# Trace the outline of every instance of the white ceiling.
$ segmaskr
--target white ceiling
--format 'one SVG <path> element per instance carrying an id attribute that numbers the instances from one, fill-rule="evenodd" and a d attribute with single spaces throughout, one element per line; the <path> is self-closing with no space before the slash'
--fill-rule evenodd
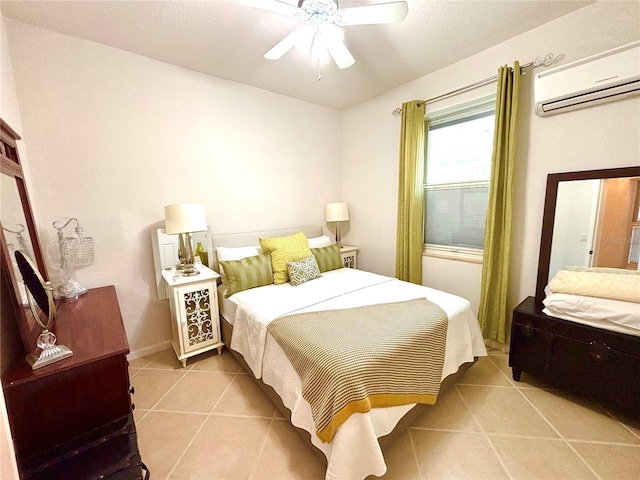
<path id="1" fill-rule="evenodd" d="M 262 55 L 299 25 L 298 21 L 242 4 L 240 0 L 112 1 L 21 1 L 0 2 L 1 15 L 73 36 L 93 41 L 215 76 L 337 109 L 342 110 L 481 51 L 587 5 L 593 1 L 519 0 L 410 0 L 408 17 L 401 24 L 354 26 L 344 27 L 346 44 L 357 61 L 352 67 L 340 71 L 330 59 L 322 63 L 322 80 L 316 81 L 317 67 L 311 60 L 294 49 L 279 60 L 265 60 Z M 340 0 L 340 7 L 379 3 L 392 0 Z M 281 0 L 295 5 L 298 0 Z"/>

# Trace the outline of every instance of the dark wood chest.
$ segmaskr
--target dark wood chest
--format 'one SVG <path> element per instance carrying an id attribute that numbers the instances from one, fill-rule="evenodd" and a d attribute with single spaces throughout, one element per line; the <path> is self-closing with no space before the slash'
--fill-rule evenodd
<path id="1" fill-rule="evenodd" d="M 636 417 L 640 416 L 640 337 L 605 330 L 549 316 L 542 312 L 543 305 L 532 297 L 528 297 L 514 309 L 510 343 L 509 364 L 512 368 L 514 379 L 518 381 L 522 371 L 543 379 L 552 385 L 591 397 Z"/>
<path id="2" fill-rule="evenodd" d="M 71 357 L 33 371 L 24 360 L 20 359 L 6 371 L 2 379 L 7 410 L 19 468 L 23 477 L 27 477 L 29 472 L 38 470 L 46 463 L 55 463 L 55 459 L 68 457 L 66 450 L 80 450 L 95 441 L 103 442 L 104 435 L 112 435 L 128 425 L 123 437 L 131 447 L 134 458 L 137 453 L 135 426 L 131 419 L 132 407 L 127 358 L 129 348 L 114 286 L 90 289 L 76 301 L 60 303 L 53 330 L 59 342 L 74 351 Z M 105 461 L 118 463 L 120 458 Z"/>

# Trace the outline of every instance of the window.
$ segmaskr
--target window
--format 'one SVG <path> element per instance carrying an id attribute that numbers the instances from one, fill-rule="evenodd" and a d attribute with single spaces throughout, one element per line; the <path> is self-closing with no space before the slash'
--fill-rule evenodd
<path id="1" fill-rule="evenodd" d="M 440 252 L 466 254 L 480 258 L 482 254 L 493 145 L 495 96 L 429 115 L 425 121 L 427 144 L 424 191 L 425 199 L 424 240 L 426 253 L 436 254 Z"/>

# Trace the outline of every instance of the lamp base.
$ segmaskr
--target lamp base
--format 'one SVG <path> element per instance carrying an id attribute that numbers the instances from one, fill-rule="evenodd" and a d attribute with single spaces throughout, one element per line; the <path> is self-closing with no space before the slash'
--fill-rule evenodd
<path id="1" fill-rule="evenodd" d="M 200 274 L 200 271 L 199 271 L 192 266 L 185 266 L 180 272 L 181 277 L 182 276 L 194 276 Z"/>

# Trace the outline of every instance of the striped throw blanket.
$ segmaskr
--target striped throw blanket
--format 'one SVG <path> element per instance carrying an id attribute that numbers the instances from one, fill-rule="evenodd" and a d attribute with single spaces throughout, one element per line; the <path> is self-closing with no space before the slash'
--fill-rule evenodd
<path id="1" fill-rule="evenodd" d="M 401 302 L 367 306 L 342 310 L 320 311 L 283 316 L 271 322 L 268 329 L 285 353 L 300 377 L 303 396 L 310 404 L 318 437 L 324 442 L 331 441 L 337 429 L 352 413 L 368 411 L 372 408 L 421 403 L 434 404 L 439 391 L 443 366 L 448 318 L 442 308 L 424 298 Z"/>

